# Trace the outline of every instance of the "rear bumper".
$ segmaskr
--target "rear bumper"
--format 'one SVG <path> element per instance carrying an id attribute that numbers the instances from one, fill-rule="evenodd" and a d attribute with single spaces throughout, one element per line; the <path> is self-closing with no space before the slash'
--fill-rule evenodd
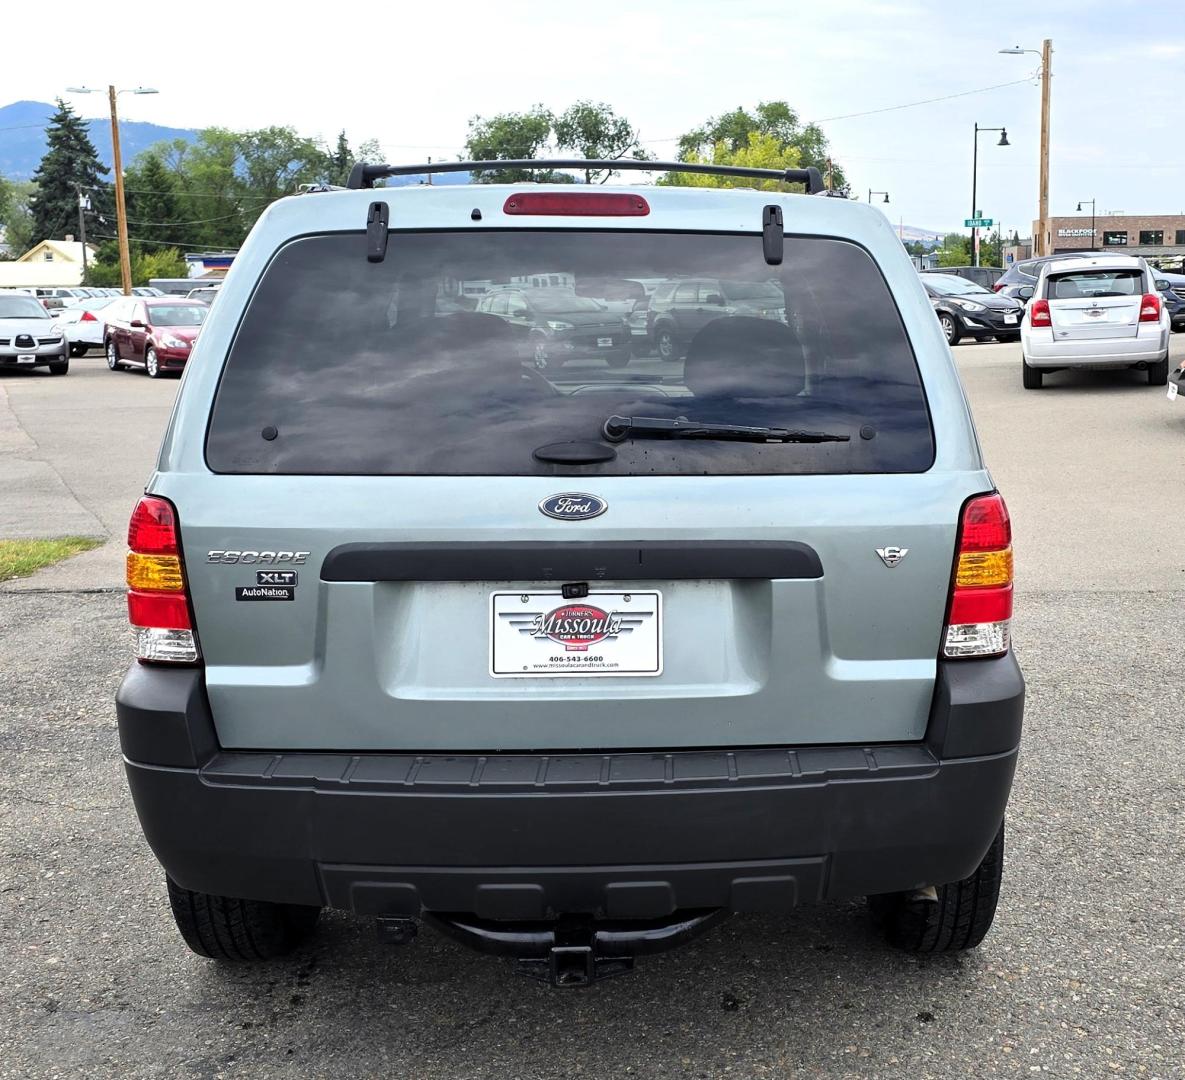
<path id="1" fill-rule="evenodd" d="M 1103 366 L 1120 366 L 1156 362 L 1163 358 L 1168 347 L 1169 328 L 1164 326 L 1153 333 L 1144 333 L 1128 338 L 1104 338 L 1080 340 L 1052 340 L 1037 331 L 1023 334 L 1023 350 L 1030 367 Z"/>
<path id="2" fill-rule="evenodd" d="M 419 915 L 422 911 L 473 912 L 483 918 L 529 920 L 588 911 L 610 918 L 655 919 L 680 909 L 779 910 L 812 900 L 903 890 L 963 878 L 979 864 L 1002 820 L 1016 762 L 1025 686 L 1010 655 L 999 660 L 941 665 L 927 740 L 912 744 L 603 754 L 430 755 L 224 752 L 217 746 L 199 671 L 134 667 L 116 698 L 120 733 L 132 795 L 148 841 L 170 876 L 184 887 L 217 894 L 338 907 L 369 915 Z"/>

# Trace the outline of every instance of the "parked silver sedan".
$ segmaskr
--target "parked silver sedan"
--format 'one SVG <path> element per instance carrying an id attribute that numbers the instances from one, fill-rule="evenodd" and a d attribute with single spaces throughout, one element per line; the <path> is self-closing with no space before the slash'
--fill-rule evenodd
<path id="1" fill-rule="evenodd" d="M 90 348 L 103 349 L 105 324 L 103 312 L 117 297 L 97 296 L 77 300 L 55 313 L 55 320 L 62 327 L 70 347 L 70 354 L 76 357 L 84 355 Z"/>

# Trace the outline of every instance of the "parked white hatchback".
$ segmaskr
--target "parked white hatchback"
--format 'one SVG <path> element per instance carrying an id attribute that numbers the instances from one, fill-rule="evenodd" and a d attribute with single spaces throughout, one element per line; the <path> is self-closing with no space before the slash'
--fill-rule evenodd
<path id="1" fill-rule="evenodd" d="M 1041 388 L 1044 374 L 1065 368 L 1136 368 L 1147 371 L 1149 385 L 1166 385 L 1171 319 L 1156 288 L 1151 271 L 1143 258 L 1103 255 L 1051 261 L 1044 265 L 1021 325 L 1024 388 Z"/>

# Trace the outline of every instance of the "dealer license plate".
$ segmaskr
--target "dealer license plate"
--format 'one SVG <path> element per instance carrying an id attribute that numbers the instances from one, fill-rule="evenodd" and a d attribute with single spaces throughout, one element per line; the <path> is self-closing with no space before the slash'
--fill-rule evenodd
<path id="1" fill-rule="evenodd" d="M 28 354 L 17 354 L 17 364 L 35 364 L 37 359 L 36 355 Z"/>
<path id="2" fill-rule="evenodd" d="M 497 678 L 641 676 L 656 676 L 662 672 L 661 592 L 653 591 L 631 592 L 591 592 L 581 599 L 565 599 L 558 590 L 517 592 L 495 592 L 490 595 L 490 674 Z"/>
<path id="3" fill-rule="evenodd" d="M 1006 314 L 1003 320 L 1006 325 L 1015 325 L 1018 323 L 1019 319 L 1018 315 L 1014 314 Z"/>
<path id="4" fill-rule="evenodd" d="M 598 347 L 611 347 L 613 344 L 613 337 L 597 337 L 597 343 Z"/>

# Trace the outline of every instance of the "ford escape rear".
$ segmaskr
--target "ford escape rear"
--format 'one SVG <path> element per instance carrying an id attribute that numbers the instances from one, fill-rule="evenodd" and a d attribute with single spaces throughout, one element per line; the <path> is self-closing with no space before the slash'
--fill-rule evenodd
<path id="1" fill-rule="evenodd" d="M 889 938 L 910 949 L 956 949 L 977 945 L 993 919 L 1003 855 L 1003 820 L 1019 739 L 1024 684 L 1009 646 L 1013 566 L 1007 512 L 983 465 L 958 377 L 917 275 L 881 215 L 843 200 L 745 191 L 640 187 L 610 192 L 530 185 L 364 190 L 388 167 L 358 167 L 352 187 L 279 200 L 258 220 L 206 323 L 130 536 L 129 605 L 140 654 L 118 694 L 119 725 L 130 785 L 145 833 L 167 873 L 175 918 L 193 950 L 217 958 L 268 957 L 293 947 L 327 905 L 375 918 L 389 940 L 408 940 L 421 918 L 564 986 L 625 970 L 636 954 L 675 944 L 730 911 L 785 910 L 816 899 L 868 895 Z M 680 351 L 615 363 L 616 333 L 540 367 L 534 340 L 480 298 L 530 290 L 556 310 L 599 303 L 592 282 L 713 282 L 764 298 L 761 306 L 705 319 Z M 817 172 L 787 174 L 817 191 Z"/>

